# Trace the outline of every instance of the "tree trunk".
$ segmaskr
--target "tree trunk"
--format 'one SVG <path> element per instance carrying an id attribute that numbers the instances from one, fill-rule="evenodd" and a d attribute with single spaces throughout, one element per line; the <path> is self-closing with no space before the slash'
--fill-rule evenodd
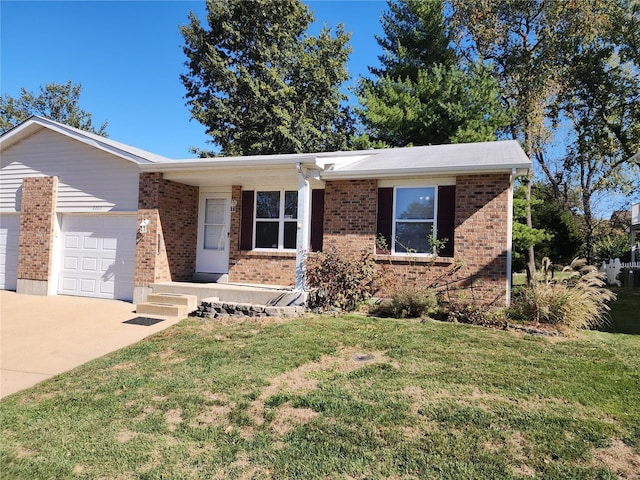
<path id="1" fill-rule="evenodd" d="M 527 279 L 527 285 L 531 286 L 535 285 L 536 279 L 536 273 L 535 256 L 534 247 L 532 244 L 527 251 L 527 263 L 526 267 Z M 529 229 L 533 228 L 531 210 L 531 200 L 532 178 L 531 173 L 527 176 L 526 183 L 527 187 L 526 192 L 526 224 Z"/>

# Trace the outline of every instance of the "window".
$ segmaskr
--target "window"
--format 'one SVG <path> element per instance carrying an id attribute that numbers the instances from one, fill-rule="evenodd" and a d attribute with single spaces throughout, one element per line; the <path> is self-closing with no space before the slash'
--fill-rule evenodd
<path id="1" fill-rule="evenodd" d="M 297 216 L 298 198 L 297 191 L 257 191 L 256 195 L 255 214 L 255 230 L 254 248 L 261 249 L 295 249 L 297 234 Z"/>
<path id="2" fill-rule="evenodd" d="M 419 254 L 432 253 L 431 238 L 435 228 L 436 208 L 436 189 L 432 187 L 417 187 L 407 188 L 396 187 L 395 192 L 393 216 L 393 252 L 402 254 L 409 253 L 415 253 Z"/>

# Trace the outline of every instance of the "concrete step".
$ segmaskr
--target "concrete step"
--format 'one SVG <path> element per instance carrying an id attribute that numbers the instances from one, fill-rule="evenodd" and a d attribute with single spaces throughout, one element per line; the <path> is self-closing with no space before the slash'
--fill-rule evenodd
<path id="1" fill-rule="evenodd" d="M 192 295 L 176 293 L 150 293 L 147 298 L 147 302 L 150 303 L 169 304 L 186 306 L 190 312 L 196 309 L 198 304 L 198 299 L 196 295 Z"/>
<path id="2" fill-rule="evenodd" d="M 179 305 L 164 303 L 145 302 L 136 305 L 136 313 L 140 314 L 165 316 L 172 317 L 186 317 L 192 310 L 185 305 Z"/>

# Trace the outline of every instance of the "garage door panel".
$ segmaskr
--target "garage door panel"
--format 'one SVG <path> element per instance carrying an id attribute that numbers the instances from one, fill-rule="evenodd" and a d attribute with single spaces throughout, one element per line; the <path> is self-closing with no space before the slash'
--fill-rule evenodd
<path id="1" fill-rule="evenodd" d="M 98 272 L 98 258 L 94 257 L 83 257 L 82 260 L 82 266 L 81 270 L 86 273 L 89 272 Z"/>
<path id="2" fill-rule="evenodd" d="M 63 294 L 131 300 L 133 291 L 133 274 L 135 263 L 135 233 L 138 219 L 134 216 L 81 215 L 83 216 L 63 216 L 62 233 L 64 238 L 63 265 L 60 273 L 59 293 Z M 76 236 L 79 240 L 76 244 L 65 240 Z M 66 259 L 76 259 L 75 265 L 70 261 Z"/>
<path id="3" fill-rule="evenodd" d="M 98 248 L 98 238 L 97 238 L 90 236 L 84 236 L 82 239 L 82 243 L 83 249 L 88 250 L 97 250 Z"/>

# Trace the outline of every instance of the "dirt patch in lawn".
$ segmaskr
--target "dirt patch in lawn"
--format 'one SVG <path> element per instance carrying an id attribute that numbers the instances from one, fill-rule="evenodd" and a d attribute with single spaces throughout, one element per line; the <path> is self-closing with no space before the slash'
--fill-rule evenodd
<path id="1" fill-rule="evenodd" d="M 610 447 L 595 449 L 594 458 L 597 464 L 602 464 L 614 472 L 622 479 L 627 480 L 640 480 L 640 455 L 634 452 L 632 448 L 619 439 L 612 439 Z"/>
<path id="2" fill-rule="evenodd" d="M 264 416 L 265 400 L 277 394 L 304 394 L 318 388 L 318 381 L 315 376 L 327 372 L 346 374 L 369 365 L 385 363 L 391 365 L 395 368 L 399 368 L 399 364 L 388 357 L 384 351 L 367 352 L 355 347 L 344 347 L 337 350 L 336 355 L 323 355 L 318 361 L 310 362 L 270 379 L 269 384 L 251 404 L 249 412 L 256 425 L 261 426 L 265 420 Z M 318 415 L 310 409 L 297 409 L 288 404 L 277 409 L 275 418 L 271 423 L 272 428 L 279 432 L 286 433 L 295 422 L 302 423 L 307 423 Z"/>
<path id="3" fill-rule="evenodd" d="M 165 420 L 168 426 L 167 427 L 170 432 L 175 431 L 178 425 L 183 422 L 182 415 L 182 411 L 179 407 L 178 409 L 174 409 L 170 410 L 165 413 Z"/>

